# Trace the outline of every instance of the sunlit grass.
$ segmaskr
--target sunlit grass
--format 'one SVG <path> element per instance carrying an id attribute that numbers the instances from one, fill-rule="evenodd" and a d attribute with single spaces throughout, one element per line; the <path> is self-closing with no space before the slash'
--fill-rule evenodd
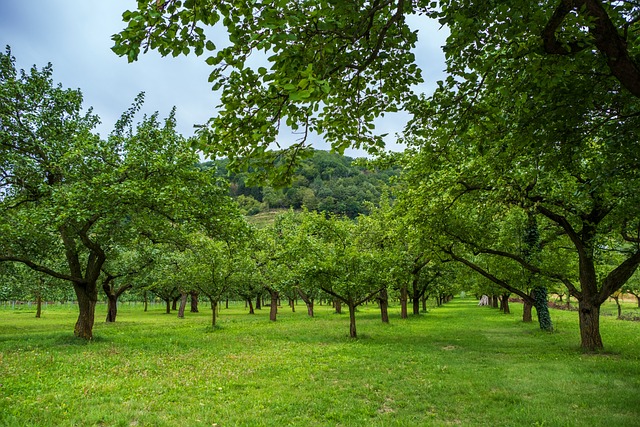
<path id="1" fill-rule="evenodd" d="M 607 352 L 599 355 L 585 355 L 580 352 L 576 312 L 551 311 L 557 332 L 548 334 L 520 321 L 521 306 L 512 304 L 513 314 L 505 315 L 492 308 L 476 307 L 475 300 L 457 300 L 423 315 L 402 320 L 397 307 L 392 307 L 391 324 L 381 324 L 376 306 L 362 307 L 357 315 L 359 340 L 348 339 L 348 315 L 335 315 L 328 306 L 316 306 L 317 318 L 307 318 L 303 305 L 294 313 L 282 306 L 276 323 L 269 322 L 266 308 L 251 317 L 240 303 L 222 311 L 217 330 L 210 329 L 210 308 L 201 306 L 200 313 L 187 313 L 184 320 L 164 313 L 160 304 L 144 314 L 141 305 L 120 307 L 117 324 L 103 324 L 105 306 L 99 306 L 93 343 L 83 343 L 71 337 L 76 314 L 74 307 L 47 307 L 41 319 L 34 319 L 34 309 L 0 308 L 0 425 L 196 426 L 281 425 L 321 426 L 468 425 L 515 426 L 636 426 L 640 417 L 640 324 L 603 316 L 601 328 Z"/>

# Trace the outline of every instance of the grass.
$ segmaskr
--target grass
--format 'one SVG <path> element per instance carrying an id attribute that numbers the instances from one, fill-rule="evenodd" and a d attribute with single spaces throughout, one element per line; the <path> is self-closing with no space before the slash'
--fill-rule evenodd
<path id="1" fill-rule="evenodd" d="M 216 330 L 211 330 L 208 307 L 179 321 L 175 314 L 165 315 L 160 305 L 144 314 L 141 305 L 120 307 L 117 324 L 103 324 L 105 306 L 98 307 L 94 342 L 86 343 L 73 339 L 74 307 L 49 306 L 37 320 L 32 309 L 0 308 L 0 426 L 284 426 L 448 426 L 637 426 L 640 414 L 640 323 L 620 321 L 604 315 L 600 324 L 607 352 L 591 356 L 580 353 L 576 312 L 552 310 L 556 333 L 542 333 L 535 324 L 520 323 L 521 306 L 513 304 L 513 314 L 505 315 L 492 308 L 478 307 L 473 299 L 457 299 L 422 316 L 400 319 L 398 307 L 392 307 L 391 324 L 383 325 L 374 306 L 362 307 L 357 315 L 359 340 L 348 339 L 348 315 L 334 315 L 327 306 L 317 306 L 317 318 L 308 318 L 302 305 L 295 314 L 283 306 L 275 323 L 268 322 L 268 309 L 248 316 L 242 304 L 223 310 Z"/>

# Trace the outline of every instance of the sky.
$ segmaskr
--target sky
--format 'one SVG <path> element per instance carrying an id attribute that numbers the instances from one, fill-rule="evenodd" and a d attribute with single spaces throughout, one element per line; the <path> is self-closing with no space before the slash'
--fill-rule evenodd
<path id="1" fill-rule="evenodd" d="M 205 63 L 206 56 L 162 57 L 155 52 L 142 53 L 137 62 L 128 63 L 126 58 L 119 57 L 109 49 L 114 45 L 110 37 L 124 28 L 121 16 L 124 10 L 136 8 L 136 0 L 0 0 L 0 42 L 3 48 L 9 44 L 18 67 L 28 69 L 35 65 L 40 69 L 48 63 L 53 63 L 53 80 L 66 88 L 82 89 L 85 107 L 92 107 L 103 123 L 96 129 L 104 138 L 108 135 L 117 119 L 131 104 L 138 93 L 145 92 L 144 113 L 149 114 L 158 111 L 161 117 L 166 117 L 175 105 L 179 133 L 187 137 L 194 134 L 193 124 L 202 124 L 215 114 L 219 98 L 207 80 L 212 68 Z M 418 89 L 428 94 L 435 88 L 435 82 L 444 78 L 444 57 L 441 50 L 447 36 L 446 31 L 438 28 L 438 24 L 424 18 L 412 17 L 409 22 L 419 30 L 419 43 L 415 51 L 418 64 L 422 69 L 425 82 Z M 395 134 L 401 131 L 407 116 L 402 114 L 388 116 L 376 123 L 376 132 L 390 134 L 386 141 L 390 150 L 401 150 L 395 143 Z M 315 148 L 328 149 L 328 145 L 319 139 L 312 142 Z M 346 154 L 353 156 L 361 155 L 359 151 L 349 150 Z M 216 46 L 226 43 L 214 40 Z"/>

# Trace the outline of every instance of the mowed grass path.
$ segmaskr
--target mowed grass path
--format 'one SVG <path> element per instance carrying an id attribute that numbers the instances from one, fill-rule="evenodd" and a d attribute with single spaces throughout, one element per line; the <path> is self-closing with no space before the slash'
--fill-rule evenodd
<path id="1" fill-rule="evenodd" d="M 76 314 L 70 307 L 48 307 L 40 320 L 33 318 L 33 310 L 0 309 L 0 425 L 51 426 L 401 426 L 640 426 L 640 323 L 602 318 L 602 331 L 607 353 L 586 356 L 580 352 L 576 312 L 551 311 L 557 332 L 550 334 L 540 332 L 536 324 L 521 323 L 521 305 L 513 304 L 513 314 L 505 315 L 492 308 L 478 307 L 473 299 L 457 299 L 424 315 L 400 320 L 397 307 L 392 307 L 391 324 L 381 324 L 376 306 L 363 307 L 357 315 L 359 340 L 348 339 L 348 314 L 334 315 L 329 307 L 318 305 L 316 318 L 308 318 L 302 305 L 295 314 L 283 306 L 275 323 L 269 322 L 266 308 L 251 317 L 241 304 L 221 311 L 218 330 L 210 330 L 210 308 L 202 306 L 199 314 L 187 313 L 185 319 L 163 313 L 161 305 L 144 314 L 141 306 L 121 306 L 116 324 L 103 324 L 105 306 L 98 307 L 94 341 L 86 344 L 71 337 Z"/>

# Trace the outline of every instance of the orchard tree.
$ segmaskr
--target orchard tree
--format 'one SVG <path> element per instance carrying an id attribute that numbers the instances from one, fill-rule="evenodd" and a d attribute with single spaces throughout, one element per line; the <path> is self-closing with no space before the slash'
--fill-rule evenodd
<path id="1" fill-rule="evenodd" d="M 0 212 L 0 262 L 16 262 L 71 284 L 77 297 L 79 314 L 74 330 L 76 337 L 92 339 L 99 278 L 120 239 L 129 241 L 136 235 L 153 240 L 165 235 L 178 235 L 195 215 L 208 218 L 208 226 L 223 229 L 220 213 L 226 213 L 230 204 L 223 188 L 210 173 L 196 170 L 198 155 L 188 141 L 176 134 L 174 113 L 161 124 L 156 114 L 145 118 L 134 128 L 133 119 L 142 102 L 142 96 L 120 119 L 111 135 L 104 141 L 91 131 L 99 119 L 90 113 L 81 114 L 82 95 L 79 90 L 67 90 L 53 84 L 51 65 L 39 70 L 34 67 L 28 72 L 15 70 L 15 60 L 8 49 L 0 58 Z M 65 268 L 51 264 L 50 259 L 65 259 Z"/>

